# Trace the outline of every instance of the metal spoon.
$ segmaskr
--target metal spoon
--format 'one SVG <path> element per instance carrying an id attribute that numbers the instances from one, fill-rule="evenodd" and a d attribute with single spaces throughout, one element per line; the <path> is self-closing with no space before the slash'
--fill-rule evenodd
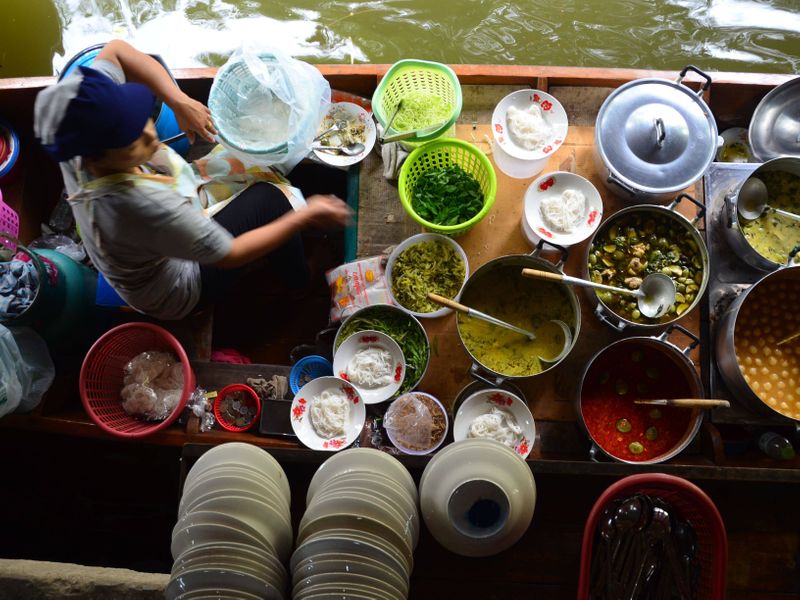
<path id="1" fill-rule="evenodd" d="M 322 151 L 340 153 L 349 156 L 355 156 L 361 153 L 365 150 L 365 145 L 362 143 L 357 142 L 342 146 L 332 146 L 316 145 L 312 146 L 312 150 L 320 150 Z"/>
<path id="2" fill-rule="evenodd" d="M 343 119 L 342 120 L 338 120 L 334 122 L 332 126 L 316 136 L 313 140 L 313 142 L 319 141 L 324 136 L 332 131 L 337 131 L 343 129 L 347 126 L 347 121 Z"/>
<path id="3" fill-rule="evenodd" d="M 646 276 L 638 289 L 628 289 L 611 286 L 562 274 L 526 268 L 522 270 L 522 275 L 530 278 L 560 282 L 565 284 L 605 290 L 636 297 L 639 310 L 645 317 L 656 318 L 663 316 L 675 302 L 676 290 L 674 281 L 668 276 L 661 273 L 653 273 Z"/>
<path id="4" fill-rule="evenodd" d="M 768 191 L 766 186 L 761 179 L 754 177 L 750 177 L 743 184 L 739 192 L 737 200 L 737 209 L 740 216 L 747 221 L 751 221 L 757 219 L 767 212 L 774 212 L 785 217 L 797 220 L 800 220 L 800 215 L 795 214 L 784 210 L 771 207 L 767 205 L 768 197 Z"/>

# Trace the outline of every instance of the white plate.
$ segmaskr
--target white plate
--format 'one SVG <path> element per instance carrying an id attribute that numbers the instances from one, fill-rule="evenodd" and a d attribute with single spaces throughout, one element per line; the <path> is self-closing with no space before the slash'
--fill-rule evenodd
<path id="1" fill-rule="evenodd" d="M 407 582 L 410 572 L 402 555 L 380 538 L 371 537 L 358 532 L 332 530 L 325 534 L 318 534 L 298 546 L 291 558 L 290 567 L 292 574 L 306 561 L 329 557 L 334 558 L 347 555 L 362 557 L 381 564 Z"/>
<path id="2" fill-rule="evenodd" d="M 398 460 L 389 454 L 373 448 L 353 448 L 337 454 L 328 459 L 317 469 L 308 487 L 306 502 L 308 506 L 317 491 L 325 482 L 339 474 L 353 472 L 370 472 L 381 473 L 398 482 L 407 492 L 416 505 L 418 498 L 417 486 L 405 466 Z"/>
<path id="3" fill-rule="evenodd" d="M 458 292 L 453 299 L 458 301 L 469 274 L 469 263 L 466 253 L 457 241 L 447 236 L 435 233 L 422 233 L 411 236 L 396 246 L 388 258 L 385 274 L 388 291 L 392 302 L 406 311 L 415 316 L 423 318 L 437 318 L 453 312 L 450 308 L 442 307 L 432 312 L 424 313 L 413 311 L 405 307 L 397 300 L 392 291 L 392 275 L 393 267 L 397 259 L 405 250 L 414 245 L 425 242 L 436 241 L 450 245 L 460 257 L 464 265 L 464 277 Z"/>
<path id="4" fill-rule="evenodd" d="M 512 93 L 502 99 L 496 106 L 492 116 L 492 132 L 495 140 L 505 153 L 514 158 L 530 161 L 548 158 L 562 145 L 566 137 L 568 129 L 568 120 L 565 110 L 558 100 L 549 94 L 538 90 L 530 89 L 524 89 Z M 507 112 L 510 106 L 514 106 L 519 109 L 528 109 L 532 104 L 536 104 L 541 108 L 544 120 L 551 127 L 551 133 L 548 140 L 540 150 L 530 151 L 517 144 L 509 130 L 507 119 Z"/>
<path id="5" fill-rule="evenodd" d="M 389 600 L 396 600 L 404 597 L 403 592 L 393 584 L 384 579 L 369 575 L 348 570 L 339 571 L 321 572 L 303 577 L 293 586 L 292 597 L 299 597 L 304 594 L 306 590 L 316 585 L 329 584 L 341 585 L 342 589 L 349 590 L 354 589 L 354 586 L 367 586 L 373 593 Z"/>
<path id="6" fill-rule="evenodd" d="M 532 415 L 526 404 L 516 395 L 501 389 L 485 389 L 472 394 L 463 401 L 455 417 L 453 427 L 454 441 L 468 439 L 469 426 L 479 416 L 491 412 L 493 407 L 498 407 L 508 412 L 514 417 L 522 432 L 512 450 L 522 458 L 526 458 L 532 450 L 535 439 L 535 427 Z"/>
<path id="7" fill-rule="evenodd" d="M 524 199 L 523 218 L 527 223 L 530 231 L 539 238 L 551 243 L 566 247 L 579 243 L 591 236 L 599 226 L 603 216 L 603 203 L 600 194 L 593 184 L 581 176 L 570 172 L 563 172 L 559 171 L 545 174 L 535 180 L 527 189 Z M 541 214 L 541 203 L 545 198 L 554 197 L 560 198 L 563 192 L 569 189 L 583 193 L 586 203 L 585 211 L 581 222 L 572 233 L 562 233 L 555 230 L 545 223 Z"/>
<path id="8" fill-rule="evenodd" d="M 207 477 L 205 473 L 201 478 L 196 479 L 191 487 L 184 490 L 179 507 L 179 515 L 185 512 L 185 509 L 197 499 L 213 492 L 225 493 L 236 495 L 240 493 L 267 499 L 280 508 L 285 510 L 285 514 L 289 515 L 289 507 L 276 485 L 253 473 L 249 478 L 239 475 L 225 474 Z"/>
<path id="9" fill-rule="evenodd" d="M 367 557 L 343 553 L 340 552 L 328 559 L 325 554 L 311 557 L 299 563 L 293 573 L 292 585 L 296 585 L 301 579 L 322 573 L 343 572 L 350 572 L 384 579 L 400 592 L 404 598 L 408 596 L 409 588 L 409 582 L 393 569 L 385 564 Z"/>
<path id="10" fill-rule="evenodd" d="M 345 102 L 341 102 L 330 105 L 327 113 L 335 120 L 340 119 L 357 120 L 365 124 L 365 139 L 364 143 L 365 149 L 359 154 L 351 156 L 318 150 L 314 150 L 314 154 L 322 161 L 333 166 L 348 166 L 359 162 L 365 158 L 375 145 L 377 134 L 376 126 L 371 114 L 361 107 L 353 103 Z M 321 124 L 319 131 L 324 131 Z"/>
<path id="11" fill-rule="evenodd" d="M 282 600 L 283 596 L 277 589 L 252 576 L 231 570 L 219 569 L 200 569 L 187 572 L 175 578 L 171 579 L 165 591 L 165 597 L 169 600 L 175 599 L 181 595 L 194 590 L 198 591 L 205 590 L 212 592 L 217 589 L 223 589 L 234 593 L 241 592 L 254 595 L 265 600 Z"/>
<path id="12" fill-rule="evenodd" d="M 179 568 L 184 561 L 199 559 L 207 559 L 211 560 L 219 558 L 228 561 L 234 561 L 242 563 L 259 565 L 271 573 L 278 589 L 284 589 L 288 582 L 288 575 L 285 568 L 273 552 L 265 550 L 259 547 L 245 544 L 230 542 L 216 542 L 208 544 L 199 544 L 188 549 L 176 558 L 173 565 L 173 569 Z"/>
<path id="13" fill-rule="evenodd" d="M 341 379 L 348 381 L 347 370 L 348 365 L 357 352 L 370 348 L 375 348 L 386 351 L 390 354 L 392 363 L 391 369 L 392 379 L 388 385 L 370 388 L 361 386 L 350 382 L 358 391 L 365 404 L 376 404 L 391 398 L 399 389 L 405 377 L 405 358 L 399 346 L 390 336 L 377 331 L 365 330 L 353 334 L 340 345 L 333 358 L 333 373 Z"/>
<path id="14" fill-rule="evenodd" d="M 274 553 L 274 549 L 255 531 L 248 525 L 239 520 L 229 516 L 216 513 L 191 513 L 176 523 L 172 533 L 171 551 L 174 560 L 189 549 L 196 546 L 218 543 L 237 543 L 255 547 L 270 553 Z"/>
<path id="15" fill-rule="evenodd" d="M 262 579 L 267 583 L 278 589 L 284 589 L 286 582 L 286 573 L 274 570 L 271 565 L 240 557 L 230 557 L 226 555 L 211 555 L 206 550 L 206 554 L 184 558 L 192 552 L 190 551 L 176 560 L 171 571 L 171 577 L 174 578 L 181 573 L 199 568 L 228 568 L 249 574 Z"/>
<path id="16" fill-rule="evenodd" d="M 365 423 L 366 413 L 364 402 L 357 388 L 348 382 L 337 377 L 325 376 L 313 380 L 302 387 L 294 397 L 290 410 L 291 422 L 294 433 L 303 444 L 314 450 L 321 450 L 335 452 L 348 446 L 357 439 L 361 432 Z M 310 407 L 312 400 L 326 390 L 342 393 L 346 395 L 350 401 L 350 407 L 344 435 L 328 439 L 322 437 L 318 435 L 311 424 Z"/>

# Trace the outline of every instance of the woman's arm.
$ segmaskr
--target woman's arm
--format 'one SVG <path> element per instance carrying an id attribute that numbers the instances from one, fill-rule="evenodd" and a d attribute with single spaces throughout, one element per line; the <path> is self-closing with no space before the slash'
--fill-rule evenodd
<path id="1" fill-rule="evenodd" d="M 194 142 L 196 132 L 210 142 L 214 141 L 213 135 L 217 133 L 212 121 L 209 109 L 201 103 L 191 98 L 178 87 L 161 64 L 152 57 L 137 50 L 129 44 L 121 40 L 114 40 L 106 44 L 98 56 L 98 60 L 106 60 L 118 65 L 124 73 L 127 81 L 142 83 L 147 86 L 174 111 L 179 127 L 186 132 L 189 140 Z"/>

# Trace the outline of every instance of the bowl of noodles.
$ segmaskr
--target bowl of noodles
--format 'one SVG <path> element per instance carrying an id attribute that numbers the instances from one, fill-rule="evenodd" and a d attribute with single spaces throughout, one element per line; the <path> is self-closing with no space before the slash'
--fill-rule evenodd
<path id="1" fill-rule="evenodd" d="M 531 161 L 548 158 L 562 145 L 566 137 L 568 128 L 568 119 L 564 108 L 556 98 L 540 90 L 526 89 L 514 92 L 503 98 L 496 106 L 492 116 L 492 131 L 495 141 L 505 153 L 514 158 Z"/>
<path id="2" fill-rule="evenodd" d="M 325 163 L 336 167 L 346 167 L 357 163 L 364 159 L 371 151 L 376 141 L 377 135 L 376 125 L 370 113 L 356 104 L 348 102 L 340 102 L 331 105 L 318 129 L 318 133 L 322 133 L 334 125 L 338 120 L 347 123 L 343 129 L 335 130 L 323 135 L 317 143 L 323 146 L 342 147 L 361 142 L 364 146 L 364 150 L 356 155 L 349 156 L 334 150 L 313 149 L 315 156 Z"/>
<path id="3" fill-rule="evenodd" d="M 376 404 L 389 399 L 398 392 L 405 376 L 405 359 L 399 344 L 387 334 L 373 330 L 365 330 L 349 337 L 337 348 L 333 361 L 333 371 L 335 375 L 355 386 L 366 404 Z"/>

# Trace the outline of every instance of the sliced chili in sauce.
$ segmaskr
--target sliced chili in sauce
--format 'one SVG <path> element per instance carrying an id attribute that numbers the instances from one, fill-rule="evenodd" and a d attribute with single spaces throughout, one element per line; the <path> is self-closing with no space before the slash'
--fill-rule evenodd
<path id="1" fill-rule="evenodd" d="M 689 427 L 693 413 L 692 409 L 661 406 L 656 411 L 652 405 L 636 405 L 633 400 L 640 399 L 686 398 L 691 397 L 691 386 L 686 376 L 667 354 L 648 346 L 633 341 L 615 345 L 602 353 L 592 364 L 583 383 L 581 410 L 587 428 L 593 440 L 612 456 L 631 461 L 644 461 L 659 457 L 671 450 L 680 442 Z M 617 425 L 622 418 L 630 422 L 630 430 L 623 433 Z M 630 444 L 637 442 L 645 448 L 641 453 L 631 452 Z M 654 427 L 657 433 L 655 440 L 648 439 L 647 430 Z"/>

